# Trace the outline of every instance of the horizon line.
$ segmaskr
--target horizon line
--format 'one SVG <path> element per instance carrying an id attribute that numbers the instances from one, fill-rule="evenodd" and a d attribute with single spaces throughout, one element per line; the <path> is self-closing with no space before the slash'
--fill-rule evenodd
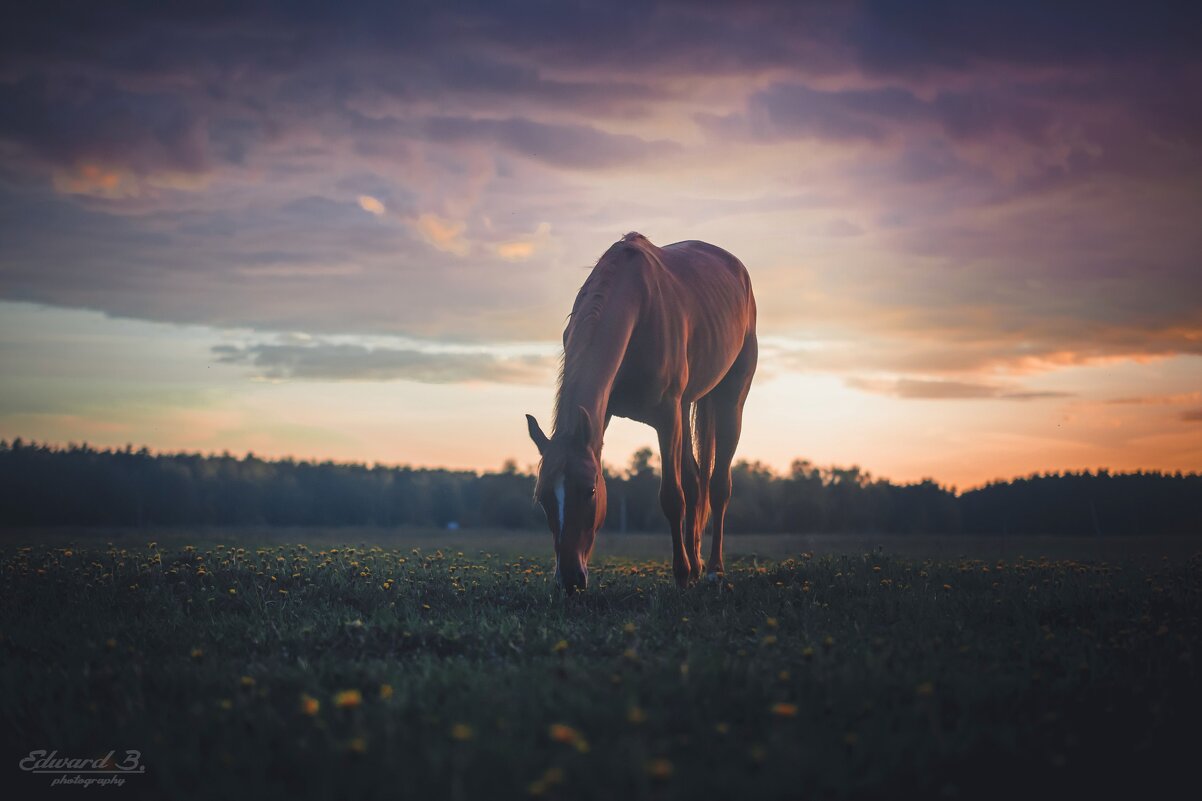
<path id="1" fill-rule="evenodd" d="M 417 465 L 403 462 L 359 461 L 291 455 L 283 456 L 262 456 L 248 449 L 240 456 L 227 449 L 219 452 L 155 449 L 148 445 L 135 446 L 128 442 L 123 446 L 95 446 L 86 441 L 62 443 L 27 439 L 18 435 L 11 438 L 0 437 L 0 450 L 12 450 L 19 443 L 24 447 L 43 447 L 55 452 L 68 452 L 73 449 L 90 450 L 99 453 L 146 453 L 153 457 L 189 456 L 203 458 L 232 458 L 238 461 L 256 460 L 269 463 L 291 461 L 304 464 L 320 464 L 377 469 L 401 469 L 471 473 L 479 476 L 501 473 L 506 464 L 511 463 L 521 472 L 522 467 L 514 456 L 502 459 L 500 468 L 456 468 L 443 465 Z M 869 478 L 900 487 L 920 485 L 929 482 L 942 489 L 957 495 L 994 485 L 1041 477 L 1061 477 L 1085 475 L 1099 476 L 1104 474 L 1111 477 L 1148 475 L 1186 478 L 1202 476 L 1202 472 L 1151 468 L 1141 468 L 1116 472 L 1107 467 L 1050 470 L 1006 477 L 996 477 L 985 482 L 962 489 L 953 484 L 946 484 L 930 476 L 908 482 L 896 482 L 857 465 L 819 465 L 798 455 L 792 462 L 802 462 L 821 469 L 838 470 L 856 469 Z M 741 458 L 731 465 L 745 464 L 760 467 L 779 477 L 788 477 L 789 473 L 777 470 L 758 459 Z M 658 458 L 658 453 L 652 448 L 653 455 Z"/>

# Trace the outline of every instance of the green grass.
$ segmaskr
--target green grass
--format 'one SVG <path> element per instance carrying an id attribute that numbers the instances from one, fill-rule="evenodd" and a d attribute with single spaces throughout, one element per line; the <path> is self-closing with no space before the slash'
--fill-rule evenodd
<path id="1" fill-rule="evenodd" d="M 147 770 L 113 792 L 155 797 L 448 798 L 779 798 L 1045 795 L 1153 787 L 1189 770 L 1199 712 L 1199 600 L 1202 559 L 1083 564 L 1069 560 L 898 557 L 878 552 L 731 560 L 726 583 L 677 591 L 666 563 L 609 556 L 593 565 L 590 591 L 567 600 L 551 589 L 548 558 L 390 546 L 216 546 L 195 549 L 140 545 L 2 546 L 1 700 L 10 786 L 44 792 L 50 777 L 24 775 L 15 764 L 34 748 L 80 757 L 138 748 Z M 339 707 L 339 692 L 357 690 L 362 702 Z"/>

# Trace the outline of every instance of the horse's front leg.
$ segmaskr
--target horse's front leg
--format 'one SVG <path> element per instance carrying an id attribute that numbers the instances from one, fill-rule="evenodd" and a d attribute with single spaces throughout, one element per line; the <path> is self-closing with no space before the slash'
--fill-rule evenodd
<path id="1" fill-rule="evenodd" d="M 673 403 L 664 413 L 662 421 L 656 427 L 660 445 L 662 472 L 660 495 L 661 506 L 669 524 L 673 545 L 673 571 L 678 585 L 682 588 L 688 586 L 691 570 L 691 564 L 685 537 L 685 497 L 681 482 L 681 466 L 683 433 L 680 403 Z"/>

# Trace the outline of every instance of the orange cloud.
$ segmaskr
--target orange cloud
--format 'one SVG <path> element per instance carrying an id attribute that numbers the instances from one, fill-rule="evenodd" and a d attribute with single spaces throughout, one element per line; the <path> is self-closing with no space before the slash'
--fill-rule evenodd
<path id="1" fill-rule="evenodd" d="M 430 244 L 440 250 L 459 256 L 465 256 L 469 250 L 469 245 L 462 237 L 466 227 L 465 222 L 446 219 L 434 214 L 427 213 L 419 216 L 413 223 L 421 236 Z"/>
<path id="2" fill-rule="evenodd" d="M 378 199 L 369 195 L 360 195 L 358 198 L 358 203 L 361 209 L 376 216 L 383 216 L 387 211 L 385 205 Z"/>

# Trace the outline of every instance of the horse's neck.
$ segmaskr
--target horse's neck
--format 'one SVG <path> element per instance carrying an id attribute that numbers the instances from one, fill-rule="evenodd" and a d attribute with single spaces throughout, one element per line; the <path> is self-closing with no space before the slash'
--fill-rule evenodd
<path id="1" fill-rule="evenodd" d="M 570 430 L 574 425 L 577 406 L 585 408 L 593 419 L 594 449 L 599 451 L 612 387 L 626 353 L 636 321 L 636 310 L 632 307 L 614 303 L 603 318 L 588 322 L 579 329 L 573 331 L 566 348 L 564 370 L 557 407 L 556 430 Z M 584 338 L 578 341 L 572 341 L 577 337 Z"/>

